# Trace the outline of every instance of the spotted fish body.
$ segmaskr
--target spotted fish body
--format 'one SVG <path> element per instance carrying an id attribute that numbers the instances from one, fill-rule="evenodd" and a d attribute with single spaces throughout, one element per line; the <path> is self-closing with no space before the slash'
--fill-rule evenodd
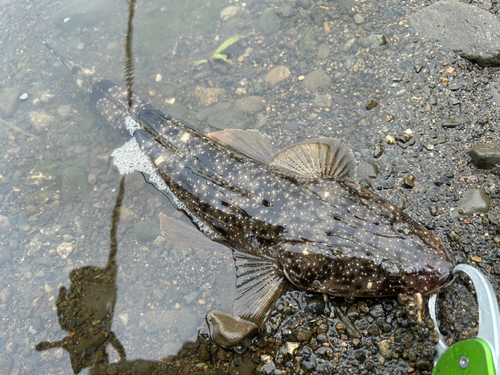
<path id="1" fill-rule="evenodd" d="M 375 297 L 395 295 L 399 293 L 432 293 L 451 282 L 454 265 L 453 256 L 440 239 L 425 229 L 392 204 L 362 187 L 350 178 L 354 168 L 352 153 L 336 140 L 321 139 L 295 145 L 272 156 L 267 152 L 258 153 L 249 146 L 241 152 L 234 148 L 245 143 L 246 137 L 261 138 L 262 148 L 272 149 L 265 137 L 255 132 L 230 131 L 208 138 L 135 97 L 128 112 L 126 94 L 118 86 L 71 62 L 52 50 L 71 71 L 81 89 L 87 93 L 91 101 L 111 123 L 126 127 L 131 136 L 130 141 L 112 153 L 122 174 L 140 171 L 180 209 L 209 237 L 232 248 L 237 268 L 237 292 L 234 311 L 237 315 L 256 321 L 262 320 L 272 302 L 279 297 L 289 283 L 306 290 L 337 296 L 360 297 Z"/>

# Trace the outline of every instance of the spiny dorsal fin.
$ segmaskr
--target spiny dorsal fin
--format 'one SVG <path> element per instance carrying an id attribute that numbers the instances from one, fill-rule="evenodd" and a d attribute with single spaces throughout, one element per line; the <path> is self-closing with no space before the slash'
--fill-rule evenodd
<path id="1" fill-rule="evenodd" d="M 258 256 L 245 253 L 235 250 L 233 253 L 236 265 L 236 294 L 235 303 L 233 309 L 233 314 L 262 326 L 266 319 L 271 307 L 283 293 L 289 283 L 284 277 L 273 259 L 263 256 Z"/>
<path id="2" fill-rule="evenodd" d="M 272 139 L 268 136 L 263 134 L 257 130 L 252 129 L 248 130 L 234 129 L 226 129 L 226 130 L 209 133 L 207 136 L 224 146 L 229 146 L 238 151 L 256 160 L 266 164 L 270 161 L 272 156 L 278 151 L 272 143 Z"/>
<path id="3" fill-rule="evenodd" d="M 345 146 L 337 139 L 330 139 L 323 138 L 319 139 L 307 141 L 296 144 L 281 151 L 274 156 L 269 164 L 270 166 L 277 167 L 286 171 L 297 177 L 308 179 L 312 179 L 328 177 L 354 177 L 356 167 L 356 163 L 352 151 Z"/>

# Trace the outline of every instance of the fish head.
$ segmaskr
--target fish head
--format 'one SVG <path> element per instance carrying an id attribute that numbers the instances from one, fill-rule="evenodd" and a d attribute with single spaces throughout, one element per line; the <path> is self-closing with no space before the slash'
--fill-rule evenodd
<path id="1" fill-rule="evenodd" d="M 396 295 L 400 293 L 412 294 L 416 293 L 431 294 L 448 285 L 453 279 L 453 270 L 455 266 L 455 259 L 441 239 L 417 223 L 404 212 L 386 200 L 354 182 L 344 179 L 331 179 L 308 185 L 320 196 L 325 208 L 315 226 L 310 226 L 303 230 L 293 240 L 283 244 L 280 259 L 284 274 L 296 286 L 309 290 L 337 296 L 360 297 L 378 297 Z"/>
<path id="2" fill-rule="evenodd" d="M 281 266 L 285 275 L 289 281 L 297 287 L 311 291 L 337 296 L 354 297 L 380 297 L 396 295 L 401 293 L 410 294 L 418 293 L 427 294 L 435 293 L 452 282 L 455 263 L 454 258 L 439 238 L 427 233 L 425 239 L 419 237 L 404 241 L 394 241 L 400 248 L 389 251 L 387 247 L 381 251 L 373 246 L 362 246 L 358 244 L 351 248 L 335 246 L 330 244 L 309 242 L 305 244 L 296 243 L 283 246 L 280 258 Z"/>

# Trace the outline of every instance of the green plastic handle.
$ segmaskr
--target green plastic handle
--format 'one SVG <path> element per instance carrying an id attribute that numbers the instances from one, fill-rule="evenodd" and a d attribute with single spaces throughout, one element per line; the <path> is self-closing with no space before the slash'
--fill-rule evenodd
<path id="1" fill-rule="evenodd" d="M 439 359 L 433 371 L 432 375 L 454 375 L 458 374 L 463 375 L 496 375 L 492 352 L 487 342 L 479 338 L 470 338 L 456 343 L 447 349 Z"/>

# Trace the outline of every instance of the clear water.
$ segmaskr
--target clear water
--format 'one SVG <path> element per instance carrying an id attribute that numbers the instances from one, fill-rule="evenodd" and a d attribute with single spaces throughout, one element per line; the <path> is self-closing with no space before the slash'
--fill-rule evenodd
<path id="1" fill-rule="evenodd" d="M 111 219 L 121 177 L 109 158 L 112 151 L 123 144 L 126 137 L 95 112 L 68 72 L 41 43 L 45 40 L 66 57 L 125 87 L 125 40 L 129 9 L 126 1 L 0 1 L 0 9 L 0 92 L 4 94 L 0 125 L 0 213 L 5 219 L 0 234 L 0 347 L 2 366 L 6 374 L 72 374 L 69 356 L 60 348 L 37 353 L 34 348 L 39 342 L 61 340 L 70 333 L 59 327 L 56 305 L 60 286 L 70 287 L 69 272 L 88 265 L 104 268 L 108 260 Z M 399 59 L 400 50 L 411 51 L 405 39 L 407 3 L 369 1 L 312 2 L 321 16 L 310 17 L 312 11 L 295 4 L 291 16 L 279 13 L 280 30 L 264 32 L 259 23 L 260 12 L 287 2 L 207 0 L 170 1 L 139 1 L 133 21 L 134 93 L 204 131 L 216 130 L 195 116 L 206 107 L 202 101 L 214 94 L 214 102 L 224 102 L 251 95 L 264 96 L 267 106 L 259 112 L 247 115 L 254 127 L 273 136 L 280 146 L 308 137 L 327 136 L 343 139 L 361 159 L 388 133 L 407 129 L 407 101 L 410 93 L 401 78 L 413 65 Z M 188 220 L 138 174 L 127 176 L 121 219 L 118 226 L 118 292 L 112 328 L 130 358 L 157 360 L 175 354 L 186 340 L 194 340 L 199 330 L 203 330 L 206 312 L 215 309 L 230 311 L 234 286 L 234 267 L 230 250 L 201 237 Z M 202 64 L 200 70 L 193 67 L 195 61 L 209 58 L 225 40 L 240 33 L 246 37 L 227 50 L 233 65 L 218 61 Z M 287 65 L 291 76 L 274 88 L 267 87 L 264 77 L 273 67 Z M 328 88 L 307 89 L 303 78 L 318 68 L 332 81 Z M 220 13 L 226 6 L 240 6 L 244 11 L 237 20 L 221 21 Z M 383 34 L 390 46 L 372 48 L 363 41 L 371 34 Z M 368 111 L 365 106 L 370 99 L 384 102 L 383 110 Z M 329 108 L 318 106 L 318 95 L 331 94 Z M 217 94 L 197 91 L 197 87 L 223 89 Z M 362 12 L 366 20 L 357 24 L 351 15 Z M 394 123 L 387 121 L 388 114 L 404 120 Z M 110 348 L 111 361 L 118 360 L 117 352 Z M 169 218 L 161 229 L 160 213 Z M 26 93 L 27 100 L 15 99 Z M 312 33 L 314 42 L 307 41 Z"/>

